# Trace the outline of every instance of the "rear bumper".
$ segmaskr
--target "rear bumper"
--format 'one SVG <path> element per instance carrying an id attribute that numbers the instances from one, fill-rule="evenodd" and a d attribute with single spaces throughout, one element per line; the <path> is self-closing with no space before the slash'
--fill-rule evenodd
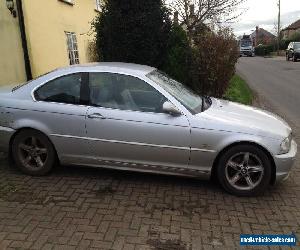
<path id="1" fill-rule="evenodd" d="M 286 180 L 288 177 L 291 169 L 295 161 L 297 152 L 297 145 L 295 141 L 293 140 L 292 142 L 290 151 L 287 154 L 277 155 L 274 157 L 274 159 L 276 167 L 276 183 L 282 181 Z"/>
<path id="2" fill-rule="evenodd" d="M 4 127 L 0 126 L 0 152 L 4 152 L 8 153 L 9 149 L 9 143 L 11 138 L 15 131 L 16 130 L 6 127 Z"/>

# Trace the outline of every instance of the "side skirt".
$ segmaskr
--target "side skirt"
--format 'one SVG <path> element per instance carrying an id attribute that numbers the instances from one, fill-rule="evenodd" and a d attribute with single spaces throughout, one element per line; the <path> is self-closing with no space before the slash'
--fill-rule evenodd
<path id="1" fill-rule="evenodd" d="M 99 168 L 113 169 L 115 170 L 134 171 L 138 172 L 151 173 L 180 176 L 199 178 L 199 179 L 208 180 L 211 175 L 211 171 L 205 171 L 193 168 L 183 168 L 166 166 L 152 165 L 135 163 L 115 161 L 111 160 L 107 160 L 97 159 L 97 163 L 92 163 L 86 164 L 82 162 L 78 164 L 78 161 L 73 162 L 73 161 L 68 164 L 79 166 L 87 166 Z"/>

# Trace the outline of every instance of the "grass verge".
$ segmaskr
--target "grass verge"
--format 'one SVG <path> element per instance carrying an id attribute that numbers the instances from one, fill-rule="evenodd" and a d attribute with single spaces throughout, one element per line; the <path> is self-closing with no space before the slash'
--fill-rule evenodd
<path id="1" fill-rule="evenodd" d="M 248 86 L 246 82 L 239 76 L 235 74 L 230 81 L 229 86 L 226 92 L 225 91 L 224 99 L 231 100 L 229 101 L 237 102 L 248 105 L 251 105 L 253 100 L 253 94 L 251 90 Z"/>

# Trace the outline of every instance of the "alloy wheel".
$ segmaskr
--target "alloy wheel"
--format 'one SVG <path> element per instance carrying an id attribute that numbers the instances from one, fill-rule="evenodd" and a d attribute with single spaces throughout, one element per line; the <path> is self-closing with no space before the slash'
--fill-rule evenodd
<path id="1" fill-rule="evenodd" d="M 36 170 L 43 168 L 48 158 L 48 152 L 47 148 L 39 138 L 35 136 L 31 136 L 24 139 L 19 143 L 18 148 L 18 155 L 21 161 L 24 166 L 25 167 L 29 169 Z"/>
<path id="2" fill-rule="evenodd" d="M 242 152 L 234 155 L 227 161 L 225 169 L 225 175 L 228 182 L 232 187 L 238 190 L 251 190 L 258 186 L 261 182 L 263 178 L 264 174 L 264 167 L 261 160 L 257 155 L 247 152 Z"/>

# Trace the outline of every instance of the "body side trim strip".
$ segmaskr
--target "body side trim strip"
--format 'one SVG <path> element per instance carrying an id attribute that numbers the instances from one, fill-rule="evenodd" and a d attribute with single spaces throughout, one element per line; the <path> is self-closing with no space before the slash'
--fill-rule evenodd
<path id="1" fill-rule="evenodd" d="M 130 142 L 115 140 L 102 139 L 86 137 L 82 137 L 69 135 L 51 134 L 50 136 L 67 138 L 80 139 L 84 140 L 97 141 L 115 143 L 133 145 L 146 146 L 150 147 L 167 148 L 182 150 L 200 151 L 203 152 L 209 152 L 213 153 L 217 151 L 214 150 L 202 149 L 186 147 L 180 147 L 165 145 L 161 145 L 145 143 L 135 142 Z"/>

